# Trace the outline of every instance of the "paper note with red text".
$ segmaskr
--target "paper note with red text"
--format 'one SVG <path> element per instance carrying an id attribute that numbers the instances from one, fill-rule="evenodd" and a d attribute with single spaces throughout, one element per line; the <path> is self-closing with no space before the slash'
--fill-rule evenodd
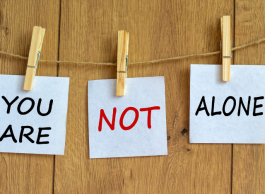
<path id="1" fill-rule="evenodd" d="M 116 79 L 98 80 L 88 82 L 88 100 L 89 134 L 89 144 L 90 158 L 130 157 L 137 156 L 167 155 L 167 138 L 166 117 L 165 94 L 165 88 L 164 77 L 148 77 L 144 78 L 126 78 L 126 91 L 125 96 L 121 97 L 116 96 Z"/>

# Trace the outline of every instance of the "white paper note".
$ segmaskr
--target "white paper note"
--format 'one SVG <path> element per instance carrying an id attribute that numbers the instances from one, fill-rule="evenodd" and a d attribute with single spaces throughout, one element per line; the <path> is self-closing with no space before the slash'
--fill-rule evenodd
<path id="1" fill-rule="evenodd" d="M 64 155 L 66 128 L 67 108 L 68 102 L 69 78 L 36 76 L 34 80 L 34 85 L 32 91 L 27 91 L 23 90 L 25 76 L 9 75 L 0 75 L 0 124 L 0 152 L 22 153 L 43 154 Z"/>
<path id="2" fill-rule="evenodd" d="M 249 65 L 231 65 L 231 81 L 227 82 L 222 81 L 222 65 L 191 65 L 190 88 L 190 143 L 249 143 L 253 144 L 257 143 L 265 143 L 265 122 L 264 105 L 265 101 L 264 97 L 265 91 L 265 66 Z M 208 111 L 208 117 L 205 107 L 205 103 Z"/>
<path id="3" fill-rule="evenodd" d="M 126 91 L 125 96 L 121 97 L 116 96 L 116 79 L 100 80 L 88 82 L 88 98 L 89 132 L 89 142 L 90 158 L 128 157 L 137 156 L 167 155 L 167 139 L 166 120 L 165 97 L 165 90 L 164 77 L 147 77 L 143 78 L 126 78 Z M 103 111 L 109 122 L 108 126 L 106 119 L 100 116 L 100 111 Z M 150 108 L 150 106 L 153 110 L 148 111 L 142 108 Z M 150 111 L 150 122 L 148 122 L 148 115 Z M 116 115 L 115 120 L 115 124 L 114 126 L 113 115 Z M 102 118 L 102 125 L 100 125 L 100 118 Z M 137 121 L 137 115 L 139 116 Z M 131 129 L 127 128 L 131 126 Z"/>

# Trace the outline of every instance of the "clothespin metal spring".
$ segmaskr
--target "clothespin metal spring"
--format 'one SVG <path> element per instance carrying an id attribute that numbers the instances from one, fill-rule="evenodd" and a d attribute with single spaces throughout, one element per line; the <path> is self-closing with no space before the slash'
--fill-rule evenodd
<path id="1" fill-rule="evenodd" d="M 119 71 L 119 73 L 127 73 L 128 71 L 128 55 L 126 55 L 126 71 Z"/>
<path id="2" fill-rule="evenodd" d="M 40 57 L 40 51 L 38 51 L 37 56 L 37 58 L 35 66 L 31 66 L 27 65 L 28 68 L 37 68 L 39 59 Z"/>
<path id="3" fill-rule="evenodd" d="M 220 58 L 228 58 L 232 58 L 232 51 L 231 40 L 230 43 L 230 49 L 231 53 L 230 56 L 224 56 L 222 57 L 222 53 L 220 53 Z M 220 51 L 222 51 L 222 41 L 220 41 Z"/>

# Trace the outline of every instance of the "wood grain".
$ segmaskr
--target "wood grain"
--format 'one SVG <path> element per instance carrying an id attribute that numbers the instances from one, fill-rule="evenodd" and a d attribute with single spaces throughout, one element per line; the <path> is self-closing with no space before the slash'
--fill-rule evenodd
<path id="1" fill-rule="evenodd" d="M 42 46 L 44 38 L 45 32 L 45 28 L 42 28 L 38 26 L 34 26 L 33 29 L 31 42 L 30 51 L 29 51 L 27 67 L 25 76 L 24 87 L 23 89 L 29 91 L 31 91 L 33 87 L 34 81 L 34 76 L 35 78 L 38 63 L 38 59 L 39 59 Z"/>
<path id="2" fill-rule="evenodd" d="M 64 65 L 59 66 L 59 76 L 70 76 L 70 87 L 65 156 L 55 156 L 55 180 L 54 193 L 105 193 L 135 193 L 139 194 L 170 193 L 231 193 L 231 177 L 232 145 L 201 145 L 188 143 L 189 117 L 189 72 L 191 63 L 214 63 L 221 64 L 220 55 L 211 57 L 191 59 L 145 66 L 129 66 L 128 77 L 165 76 L 168 144 L 169 155 L 165 156 L 126 158 L 98 159 L 89 159 L 87 89 L 87 81 L 91 80 L 116 78 L 116 67 Z M 92 0 L 88 1 L 74 0 L 67 1 L 63 0 L 61 8 L 59 60 L 73 60 L 103 62 L 116 62 L 117 56 L 117 31 L 125 29 L 130 32 L 130 38 L 129 61 L 133 62 L 219 50 L 220 36 L 220 18 L 224 15 L 230 15 L 233 22 L 234 1 L 194 1 L 178 0 L 166 1 L 160 0 L 151 2 L 147 0 L 138 1 L 104 0 Z"/>
<path id="3" fill-rule="evenodd" d="M 120 30 L 122 31 L 118 31 L 118 39 L 117 58 L 117 78 L 116 95 L 119 96 L 124 96 L 125 94 L 125 89 L 126 83 L 125 81 L 127 77 L 127 61 L 126 57 L 128 57 L 129 45 L 129 32 L 124 31 L 126 30 Z"/>
<path id="4" fill-rule="evenodd" d="M 28 1 L 2 0 L 0 2 L 0 25 L 1 29 L 0 46 L 1 50 L 26 56 L 28 56 L 32 34 L 32 30 L 35 25 L 39 25 L 45 27 L 47 30 L 42 49 L 41 59 L 57 59 L 59 22 L 59 1 L 35 0 Z M 52 193 L 53 187 L 53 170 L 54 156 L 27 154 L 16 154 L 0 153 L 0 194 L 30 193 L 34 194 L 39 193 Z M 0 74 L 25 75 L 26 71 L 27 61 L 19 60 L 3 56 L 0 56 Z M 40 64 L 37 71 L 37 75 L 48 76 L 57 76 L 57 65 Z"/>
<path id="5" fill-rule="evenodd" d="M 222 16 L 221 19 L 221 35 L 222 43 L 221 41 L 222 47 L 222 73 L 223 81 L 230 81 L 230 73 L 231 57 L 230 59 L 231 53 L 231 41 L 230 43 L 231 35 L 231 21 L 230 16 Z"/>
<path id="6" fill-rule="evenodd" d="M 0 193 L 49 193 L 63 194 L 70 193 L 94 193 L 98 194 L 133 193 L 142 194 L 155 193 L 167 194 L 174 193 L 234 193 L 265 193 L 264 181 L 265 177 L 265 145 L 241 145 L 213 144 L 188 144 L 189 122 L 189 78 L 190 64 L 194 63 L 207 64 L 221 64 L 221 58 L 217 56 L 211 56 L 145 66 L 129 66 L 128 77 L 165 76 L 166 92 L 168 147 L 168 156 L 103 159 L 89 159 L 87 91 L 87 80 L 116 78 L 117 67 L 79 65 L 60 65 L 57 73 L 57 65 L 42 64 L 38 66 L 37 75 L 70 77 L 70 87 L 65 156 L 52 156 L 21 154 L 12 154 L 0 153 Z M 231 15 L 231 32 L 235 32 L 235 41 L 232 33 L 232 45 L 238 46 L 265 36 L 264 26 L 265 22 L 265 2 L 261 0 L 209 1 L 164 0 L 151 1 L 92 0 L 88 1 L 76 0 L 58 0 L 54 1 L 42 0 L 19 1 L 11 0 L 0 0 L 0 25 L 1 29 L 0 50 L 28 56 L 33 26 L 37 25 L 47 28 L 41 54 L 42 59 L 78 60 L 83 61 L 108 62 L 117 62 L 117 35 L 119 30 L 127 29 L 130 33 L 130 43 L 129 60 L 133 62 L 164 58 L 181 55 L 200 53 L 219 50 L 219 42 L 221 38 L 220 19 L 223 15 Z M 234 53 L 234 64 L 264 64 L 265 45 L 261 44 Z M 4 56 L 0 56 L 0 74 L 25 75 L 27 62 Z"/>
<path id="7" fill-rule="evenodd" d="M 232 194 L 248 194 L 252 193 L 259 194 L 265 193 L 265 145 L 233 145 L 233 181 L 232 183 L 233 187 Z M 265 24 L 265 2 L 261 0 L 250 1 L 244 0 L 236 0 L 235 7 L 236 16 L 235 21 L 235 46 L 250 42 L 257 39 L 261 38 L 265 36 L 265 32 L 264 28 Z M 265 43 L 242 50 L 234 52 L 234 64 L 259 65 L 265 65 Z M 252 132 L 255 133 L 255 130 Z"/>

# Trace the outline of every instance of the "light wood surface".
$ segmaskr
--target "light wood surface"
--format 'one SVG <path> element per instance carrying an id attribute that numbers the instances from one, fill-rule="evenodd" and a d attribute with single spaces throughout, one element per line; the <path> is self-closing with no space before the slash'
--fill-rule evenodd
<path id="1" fill-rule="evenodd" d="M 231 189 L 232 145 L 209 145 L 189 144 L 188 140 L 189 118 L 189 76 L 191 63 L 214 63 L 221 64 L 221 59 L 219 55 L 213 57 L 187 60 L 146 66 L 129 66 L 128 77 L 165 76 L 166 92 L 168 147 L 169 152 L 168 156 L 102 159 L 89 159 L 87 91 L 87 82 L 91 80 L 116 78 L 117 67 L 95 66 L 59 65 L 59 76 L 70 76 L 70 88 L 65 156 L 55 156 L 55 185 L 54 190 L 55 194 L 62 193 L 135 193 L 139 194 L 168 193 L 230 193 Z M 212 51 L 220 49 L 219 45 L 221 37 L 220 28 L 220 18 L 224 15 L 231 15 L 233 20 L 233 2 L 229 1 L 198 2 L 176 1 L 110 1 L 62 1 L 59 55 L 61 60 L 73 60 L 103 62 L 117 62 L 117 31 L 126 29 L 130 34 L 129 58 L 131 62 L 163 58 L 174 56 Z"/>
<path id="2" fill-rule="evenodd" d="M 0 24 L 1 30 L 0 45 L 0 49 L 9 52 L 26 56 L 28 56 L 32 37 L 32 30 L 34 26 L 42 26 L 46 28 L 45 38 L 43 44 L 41 56 L 42 59 L 57 59 L 58 53 L 58 42 L 60 1 L 56 0 L 52 1 L 42 0 L 20 1 L 10 0 L 11 1 L 0 0 Z M 46 155 L 24 154 L 18 154 L 0 153 L 0 194 L 34 194 L 43 193 L 48 194 L 53 192 L 54 156 Z M 21 75 L 25 75 L 27 65 L 27 61 L 14 59 L 9 57 L 0 56 L 0 74 Z M 57 65 L 38 64 L 37 75 L 46 76 L 57 76 Z"/>
<path id="3" fill-rule="evenodd" d="M 231 34 L 231 21 L 230 16 L 223 16 L 221 19 L 221 26 L 222 50 L 222 71 L 223 81 L 230 81 L 230 76 L 231 54 L 231 44 L 230 40 Z"/>
<path id="4" fill-rule="evenodd" d="M 126 57 L 128 57 L 129 46 L 129 33 L 124 30 L 120 30 L 122 31 L 118 31 L 118 39 L 117 58 L 117 78 L 116 95 L 119 96 L 124 96 L 125 94 L 126 81 L 125 81 L 127 77 L 127 68 L 128 58 L 126 60 Z"/>
<path id="5" fill-rule="evenodd" d="M 38 63 L 38 59 L 39 59 L 42 46 L 44 38 L 45 33 L 45 29 L 38 26 L 34 26 L 32 36 L 30 49 L 28 57 L 27 69 L 26 72 L 24 84 L 24 90 L 31 91 L 33 86 L 34 80 L 34 76 L 35 78 Z"/>
<path id="6" fill-rule="evenodd" d="M 89 159 L 87 90 L 87 81 L 92 80 L 117 78 L 117 67 L 78 65 L 58 65 L 39 64 L 37 74 L 43 76 L 51 76 L 70 77 L 70 85 L 65 156 L 56 156 L 13 154 L 0 153 L 0 194 L 27 193 L 63 194 L 72 193 L 110 194 L 122 193 L 153 194 L 196 193 L 200 194 L 255 193 L 264 193 L 265 169 L 264 145 L 198 144 L 190 144 L 188 139 L 189 133 L 189 94 L 190 64 L 222 64 L 220 56 L 215 56 L 189 59 L 173 62 L 129 67 L 128 77 L 165 76 L 168 144 L 168 156 L 101 159 Z M 59 1 L 35 0 L 28 1 L 2 0 L 0 4 L 0 25 L 1 29 L 0 48 L 2 50 L 28 56 L 33 26 L 43 26 L 46 30 L 41 56 L 42 59 L 50 59 L 103 62 L 117 62 L 118 31 L 125 29 L 130 32 L 130 43 L 129 56 L 130 62 L 142 61 L 189 54 L 194 54 L 219 50 L 221 37 L 220 18 L 225 15 L 231 15 L 231 34 L 232 45 L 239 45 L 265 36 L 264 1 L 260 0 L 249 1 L 245 0 L 228 1 L 230 0 L 197 1 L 175 0 L 169 1 L 159 0 L 155 1 L 145 0 L 140 1 L 104 0 L 63 0 Z M 233 64 L 264 64 L 264 45 L 258 45 L 234 53 Z M 0 56 L 0 74 L 6 74 L 25 75 L 27 61 Z"/>
<path id="7" fill-rule="evenodd" d="M 265 145 L 243 145 L 233 144 L 233 179 L 232 183 L 233 187 L 232 194 L 265 194 Z M 235 46 L 249 42 L 260 38 L 265 36 L 265 1 L 257 1 L 251 2 L 247 0 L 237 1 L 235 8 L 235 12 L 237 13 L 235 20 Z M 265 65 L 265 43 L 260 45 L 254 46 L 234 53 L 234 65 L 239 64 L 240 65 L 244 64 L 249 65 Z M 264 94 L 260 94 L 261 96 Z"/>

